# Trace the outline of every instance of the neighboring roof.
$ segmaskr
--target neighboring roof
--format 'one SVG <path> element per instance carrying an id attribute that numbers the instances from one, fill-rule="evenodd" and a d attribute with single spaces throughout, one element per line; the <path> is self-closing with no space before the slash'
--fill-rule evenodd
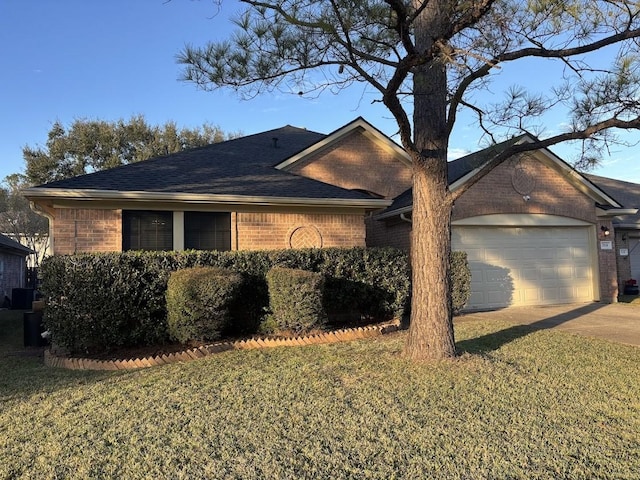
<path id="1" fill-rule="evenodd" d="M 2 234 L 0 234 L 0 252 L 4 252 L 22 256 L 26 256 L 34 252 L 30 249 L 17 242 Z"/>
<path id="2" fill-rule="evenodd" d="M 473 176 L 478 169 L 496 155 L 510 147 L 522 143 L 536 141 L 535 137 L 528 134 L 524 134 L 491 146 L 452 161 L 448 163 L 448 181 L 452 190 L 457 189 Z M 546 148 L 538 150 L 558 169 L 567 172 L 577 186 L 584 192 L 592 197 L 597 203 L 612 208 L 612 213 L 623 206 L 592 182 Z M 413 204 L 412 187 L 394 199 L 393 203 L 376 217 L 384 218 L 410 212 Z"/>
<path id="3" fill-rule="evenodd" d="M 235 201 L 242 197 L 250 199 L 249 204 L 268 199 L 282 199 L 285 204 L 287 199 L 317 200 L 316 204 L 321 200 L 332 199 L 337 201 L 363 203 L 378 208 L 388 205 L 388 201 L 376 199 L 362 192 L 352 191 L 276 169 L 275 166 L 327 137 L 323 134 L 289 126 L 201 147 L 89 174 L 45 184 L 25 190 L 26 197 L 58 197 L 91 199 L 110 198 L 141 198 L 139 194 L 156 199 L 206 196 L 210 201 L 229 199 Z"/>
<path id="4" fill-rule="evenodd" d="M 588 179 L 618 200 L 626 207 L 640 209 L 640 184 L 633 183 L 604 177 L 588 174 L 584 174 Z M 640 211 L 633 215 L 622 215 L 614 218 L 613 223 L 618 226 L 627 226 L 630 228 L 640 228 Z"/>

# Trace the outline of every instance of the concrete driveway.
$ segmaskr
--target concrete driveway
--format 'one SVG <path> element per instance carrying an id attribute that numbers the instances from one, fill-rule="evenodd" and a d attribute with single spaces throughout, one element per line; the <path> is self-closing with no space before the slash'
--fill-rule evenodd
<path id="1" fill-rule="evenodd" d="M 480 312 L 464 314 L 454 318 L 454 323 L 477 320 L 502 320 L 521 325 L 529 325 L 539 328 L 553 328 L 591 337 L 600 338 L 624 344 L 640 346 L 640 307 L 636 305 L 625 304 L 621 303 L 611 304 L 590 303 L 584 304 L 557 305 L 542 307 L 514 307 L 487 312 Z"/>

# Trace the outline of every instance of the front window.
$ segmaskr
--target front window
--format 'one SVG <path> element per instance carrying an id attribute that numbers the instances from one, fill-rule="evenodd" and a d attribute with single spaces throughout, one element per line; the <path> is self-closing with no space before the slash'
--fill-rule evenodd
<path id="1" fill-rule="evenodd" d="M 231 217 L 230 213 L 220 212 L 185 212 L 184 217 L 184 245 L 185 249 L 207 250 L 218 250 L 223 251 L 231 249 Z"/>
<path id="2" fill-rule="evenodd" d="M 159 211 L 123 211 L 123 250 L 143 250 L 166 251 L 173 249 L 173 216 L 172 212 Z"/>

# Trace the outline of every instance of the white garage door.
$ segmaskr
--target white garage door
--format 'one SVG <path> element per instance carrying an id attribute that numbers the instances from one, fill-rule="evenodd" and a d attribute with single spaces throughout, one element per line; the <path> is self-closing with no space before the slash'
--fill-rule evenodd
<path id="1" fill-rule="evenodd" d="M 470 299 L 467 305 L 468 310 L 497 308 L 521 305 L 545 305 L 594 301 L 594 274 L 592 249 L 588 227 L 498 227 L 454 226 L 452 233 L 452 249 L 467 251 L 472 274 Z"/>

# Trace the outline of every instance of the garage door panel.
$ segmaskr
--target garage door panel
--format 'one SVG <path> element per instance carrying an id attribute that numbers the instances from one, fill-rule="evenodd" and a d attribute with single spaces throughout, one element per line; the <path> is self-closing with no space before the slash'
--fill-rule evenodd
<path id="1" fill-rule="evenodd" d="M 523 303 L 532 304 L 537 304 L 541 299 L 540 292 L 538 288 L 522 288 L 522 299 Z"/>
<path id="2" fill-rule="evenodd" d="M 527 267 L 521 268 L 517 270 L 515 275 L 516 279 L 522 282 L 529 282 L 536 283 L 539 281 L 540 273 L 534 266 Z"/>
<path id="3" fill-rule="evenodd" d="M 575 271 L 577 270 L 572 266 L 558 266 L 557 268 L 557 272 L 558 278 L 564 279 L 568 279 L 570 280 L 576 278 Z"/>
<path id="4" fill-rule="evenodd" d="M 571 248 L 571 253 L 570 257 L 574 259 L 588 259 L 589 257 L 589 253 L 588 246 L 584 247 L 575 247 Z"/>
<path id="5" fill-rule="evenodd" d="M 578 279 L 579 280 L 584 280 L 591 279 L 591 270 L 589 267 L 583 266 L 576 266 L 574 269 L 574 278 Z"/>
<path id="6" fill-rule="evenodd" d="M 543 305 L 594 300 L 592 255 L 589 239 L 589 227 L 486 227 L 454 226 L 453 249 L 467 251 L 472 276 L 470 300 L 467 309 L 495 308 L 516 305 Z"/>
<path id="7" fill-rule="evenodd" d="M 554 267 L 540 267 L 541 279 L 542 281 L 546 281 L 555 280 L 558 278 L 558 272 L 556 268 Z"/>
<path id="8" fill-rule="evenodd" d="M 503 268 L 492 268 L 490 267 L 484 270 L 484 280 L 489 283 L 500 285 L 503 285 L 507 278 L 507 277 Z"/>
<path id="9" fill-rule="evenodd" d="M 465 248 L 466 246 L 461 245 L 461 249 L 466 250 L 467 254 L 468 261 L 483 261 L 485 253 L 484 249 L 472 248 Z"/>
<path id="10" fill-rule="evenodd" d="M 542 299 L 545 305 L 546 304 L 553 303 L 560 298 L 559 293 L 559 289 L 554 287 L 555 288 L 543 287 L 542 290 Z"/>

